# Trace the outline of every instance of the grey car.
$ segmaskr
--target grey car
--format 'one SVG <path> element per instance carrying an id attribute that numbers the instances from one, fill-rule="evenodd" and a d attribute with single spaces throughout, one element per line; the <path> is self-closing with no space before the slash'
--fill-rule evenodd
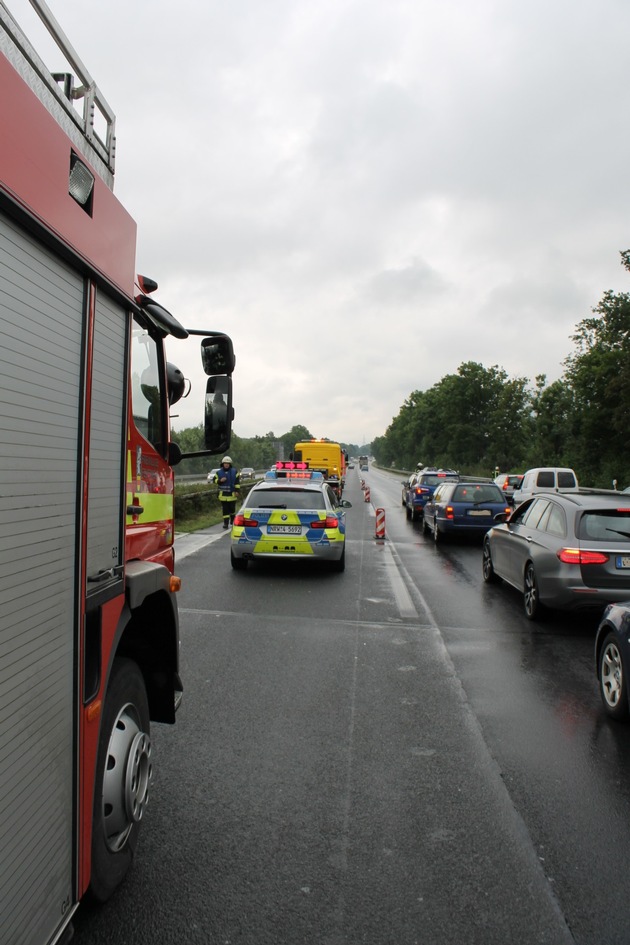
<path id="1" fill-rule="evenodd" d="M 535 495 L 520 505 L 509 516 L 504 513 L 495 517 L 495 524 L 485 536 L 483 546 L 483 579 L 489 583 L 502 579 L 522 593 L 526 617 L 530 619 L 538 618 L 544 608 L 567 610 L 603 610 L 606 604 L 630 599 L 630 503 L 624 501 L 621 495 L 603 491 L 584 489 L 577 493 Z"/>
<path id="2" fill-rule="evenodd" d="M 523 474 L 516 474 L 502 473 L 494 479 L 494 483 L 501 489 L 508 502 L 512 504 L 514 503 L 514 490 L 518 488 L 522 482 L 523 478 Z"/>

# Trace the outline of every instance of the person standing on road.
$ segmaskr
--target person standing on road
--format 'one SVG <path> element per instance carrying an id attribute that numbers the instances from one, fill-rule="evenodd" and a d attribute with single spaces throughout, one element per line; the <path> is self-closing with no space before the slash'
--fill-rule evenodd
<path id="1" fill-rule="evenodd" d="M 219 499 L 221 503 L 223 516 L 223 529 L 227 529 L 234 520 L 236 504 L 239 497 L 240 487 L 240 474 L 232 464 L 232 458 L 226 455 L 221 462 L 221 467 L 215 475 L 214 480 L 219 487 Z"/>

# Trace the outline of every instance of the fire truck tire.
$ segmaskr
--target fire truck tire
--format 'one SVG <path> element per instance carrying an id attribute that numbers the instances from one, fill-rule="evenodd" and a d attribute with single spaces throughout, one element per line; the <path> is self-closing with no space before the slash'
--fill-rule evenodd
<path id="1" fill-rule="evenodd" d="M 120 658 L 114 662 L 107 691 L 101 726 L 96 773 L 93 817 L 90 892 L 92 898 L 98 902 L 105 902 L 121 882 L 132 864 L 138 841 L 141 819 L 148 801 L 152 770 L 149 711 L 147 695 L 143 677 L 138 665 L 130 659 Z"/>

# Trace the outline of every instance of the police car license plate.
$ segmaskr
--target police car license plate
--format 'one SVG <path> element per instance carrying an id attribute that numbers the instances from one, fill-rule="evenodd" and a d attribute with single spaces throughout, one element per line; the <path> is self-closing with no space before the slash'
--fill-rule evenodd
<path id="1" fill-rule="evenodd" d="M 490 516 L 491 513 L 490 510 L 469 510 L 467 515 L 474 516 Z"/>
<path id="2" fill-rule="evenodd" d="M 616 561 L 616 565 L 617 569 L 630 569 L 630 556 L 617 556 Z"/>
<path id="3" fill-rule="evenodd" d="M 268 534 L 291 535 L 301 535 L 302 527 L 299 525 L 268 525 L 267 530 Z"/>

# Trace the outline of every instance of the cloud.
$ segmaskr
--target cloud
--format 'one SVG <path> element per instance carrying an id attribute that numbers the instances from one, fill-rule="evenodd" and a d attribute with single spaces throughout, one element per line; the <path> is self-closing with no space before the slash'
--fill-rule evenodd
<path id="1" fill-rule="evenodd" d="M 356 442 L 382 434 L 411 391 L 428 388 L 467 360 L 499 365 L 515 376 L 560 376 L 574 328 L 608 289 L 624 292 L 629 286 L 617 252 L 629 246 L 630 197 L 626 183 L 630 138 L 625 116 L 630 67 L 625 47 L 630 24 L 627 0 L 513 2 L 503 0 L 276 0 L 182 0 L 175 10 L 161 0 L 111 1 L 85 14 L 81 0 L 64 0 L 55 13 L 118 116 L 117 194 L 138 223 L 138 269 L 158 279 L 160 300 L 185 324 L 226 330 L 233 335 L 237 354 L 235 385 L 236 431 L 243 437 L 304 423 L 313 433 Z"/>

